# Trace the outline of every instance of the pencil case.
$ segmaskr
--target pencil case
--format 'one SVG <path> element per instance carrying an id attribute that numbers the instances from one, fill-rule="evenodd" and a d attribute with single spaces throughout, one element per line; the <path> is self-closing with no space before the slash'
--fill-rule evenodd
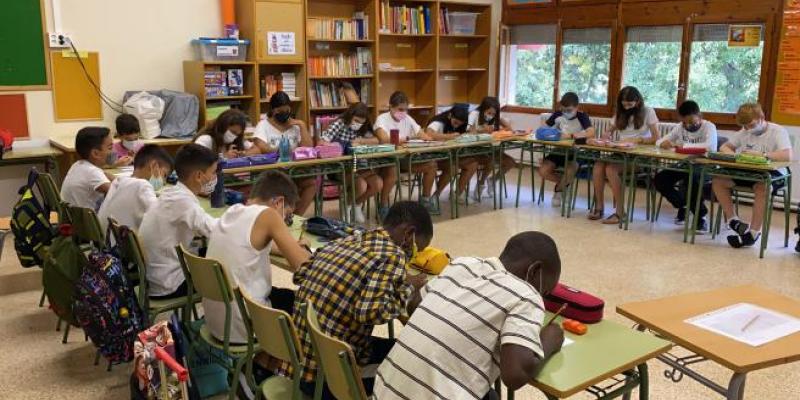
<path id="1" fill-rule="evenodd" d="M 472 143 L 478 141 L 478 135 L 470 134 L 463 134 L 458 136 L 455 140 L 458 143 Z"/>
<path id="2" fill-rule="evenodd" d="M 741 153 L 736 156 L 736 162 L 739 163 L 753 164 L 762 165 L 766 165 L 770 163 L 770 160 L 766 157 L 761 155 L 745 154 Z"/>
<path id="3" fill-rule="evenodd" d="M 279 154 L 276 152 L 269 153 L 258 155 L 254 155 L 248 157 L 252 165 L 260 165 L 273 164 L 277 162 L 279 158 Z"/>
<path id="4" fill-rule="evenodd" d="M 235 168 L 246 167 L 251 165 L 251 160 L 247 157 L 240 157 L 238 158 L 224 159 L 219 162 L 222 164 L 222 169 L 228 169 Z"/>
<path id="5" fill-rule="evenodd" d="M 476 141 L 491 141 L 493 138 L 494 137 L 490 134 L 477 134 L 476 137 L 477 135 Z"/>
<path id="6" fill-rule="evenodd" d="M 391 144 L 383 144 L 379 145 L 365 145 L 353 146 L 352 149 L 353 154 L 369 154 L 390 152 L 395 150 L 395 146 Z"/>
<path id="7" fill-rule="evenodd" d="M 302 160 L 317 159 L 317 152 L 315 148 L 311 147 L 297 147 L 292 154 L 292 159 L 296 161 Z"/>
<path id="8" fill-rule="evenodd" d="M 706 148 L 704 147 L 693 147 L 679 146 L 675 148 L 675 152 L 679 154 L 694 155 L 702 155 L 706 153 Z"/>
<path id="9" fill-rule="evenodd" d="M 736 155 L 732 154 L 725 153 L 719 152 L 709 152 L 707 155 L 708 158 L 713 160 L 731 162 L 735 162 L 736 160 Z"/>
<path id="10" fill-rule="evenodd" d="M 535 135 L 535 139 L 542 141 L 559 141 L 561 138 L 561 133 L 558 129 L 550 127 L 541 127 L 536 130 Z"/>
<path id="11" fill-rule="evenodd" d="M 316 146 L 317 156 L 321 159 L 341 157 L 343 153 L 343 147 L 338 143 L 334 142 L 335 143 L 320 145 Z"/>
<path id="12" fill-rule="evenodd" d="M 565 318 L 576 320 L 585 323 L 595 323 L 601 321 L 603 317 L 603 312 L 605 304 L 603 300 L 593 295 L 560 283 L 559 282 L 550 294 L 544 296 L 545 310 L 555 313 L 565 304 L 568 306 L 562 311 L 561 315 Z"/>
<path id="13" fill-rule="evenodd" d="M 491 133 L 492 138 L 495 140 L 500 140 L 510 138 L 514 136 L 514 135 L 511 131 L 505 130 L 499 130 Z"/>

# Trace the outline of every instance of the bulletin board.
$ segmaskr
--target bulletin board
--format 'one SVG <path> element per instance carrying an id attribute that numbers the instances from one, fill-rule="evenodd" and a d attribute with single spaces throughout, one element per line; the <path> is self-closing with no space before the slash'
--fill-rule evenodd
<path id="1" fill-rule="evenodd" d="M 800 125 L 800 0 L 786 0 L 784 11 L 775 87 L 772 110 L 771 119 L 778 123 L 789 125 Z"/>
<path id="2" fill-rule="evenodd" d="M 7 129 L 16 137 L 28 137 L 29 133 L 25 94 L 0 94 L 0 128 Z"/>
<path id="3" fill-rule="evenodd" d="M 44 44 L 45 34 L 43 30 L 44 20 L 42 9 L 43 0 L 14 0 L 12 1 L 0 1 L 0 67 L 0 90 L 42 90 L 49 89 L 48 66 Z"/>
<path id="4" fill-rule="evenodd" d="M 80 63 L 77 55 L 71 51 L 54 51 L 50 53 L 52 71 L 54 112 L 56 121 L 70 121 L 99 120 L 103 118 L 102 111 L 102 104 L 99 94 L 87 77 L 86 72 L 100 87 L 99 56 L 97 52 L 80 52 Z M 85 73 L 81 61 L 86 69 Z"/>

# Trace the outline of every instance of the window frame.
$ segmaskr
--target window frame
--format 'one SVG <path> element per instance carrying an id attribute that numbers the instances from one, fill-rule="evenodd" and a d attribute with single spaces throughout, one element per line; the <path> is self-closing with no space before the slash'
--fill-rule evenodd
<path id="1" fill-rule="evenodd" d="M 656 11 L 657 7 L 666 7 L 666 2 L 658 0 L 588 0 L 579 3 L 556 0 L 549 4 L 511 5 L 504 1 L 503 21 L 509 21 L 504 30 L 520 24 L 541 25 L 557 25 L 557 32 L 553 108 L 547 109 L 531 107 L 505 105 L 502 110 L 509 112 L 540 114 L 556 109 L 558 100 L 563 33 L 565 29 L 582 28 L 611 28 L 611 48 L 608 90 L 608 101 L 606 105 L 582 104 L 582 108 L 591 115 L 612 117 L 616 95 L 621 88 L 624 68 L 624 54 L 628 28 L 666 26 L 682 26 L 682 38 L 677 97 L 675 108 L 686 99 L 689 81 L 691 49 L 695 25 L 716 24 L 761 24 L 764 28 L 764 40 L 758 98 L 769 118 L 771 113 L 773 99 L 769 94 L 774 92 L 776 63 L 779 44 L 780 26 L 782 20 L 781 7 L 767 4 L 763 11 L 757 12 L 750 10 L 730 10 L 723 4 L 709 6 L 690 0 L 686 0 L 686 15 L 676 12 L 662 15 Z M 703 116 L 723 129 L 738 128 L 735 123 L 735 113 L 706 112 Z M 676 109 L 655 108 L 660 121 L 678 121 Z M 593 20 L 585 16 L 602 10 L 598 18 Z M 502 48 L 505 43 L 501 39 L 497 57 L 503 57 Z M 644 15 L 641 10 L 652 6 L 652 15 Z M 500 75 L 503 71 L 498 71 L 498 92 L 502 92 Z"/>

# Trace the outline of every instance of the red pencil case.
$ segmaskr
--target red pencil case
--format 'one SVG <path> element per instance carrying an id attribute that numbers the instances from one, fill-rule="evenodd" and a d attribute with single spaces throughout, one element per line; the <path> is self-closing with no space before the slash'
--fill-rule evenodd
<path id="1" fill-rule="evenodd" d="M 702 155 L 706 153 L 706 148 L 704 147 L 682 147 L 680 146 L 675 148 L 675 152 L 680 154 L 693 155 Z"/>
<path id="2" fill-rule="evenodd" d="M 577 320 L 584 323 L 595 323 L 601 321 L 603 317 L 604 304 L 603 300 L 593 295 L 571 287 L 558 283 L 552 292 L 544 297 L 545 309 L 554 313 L 558 311 L 562 305 L 567 304 L 566 309 L 560 314 L 565 318 Z"/>

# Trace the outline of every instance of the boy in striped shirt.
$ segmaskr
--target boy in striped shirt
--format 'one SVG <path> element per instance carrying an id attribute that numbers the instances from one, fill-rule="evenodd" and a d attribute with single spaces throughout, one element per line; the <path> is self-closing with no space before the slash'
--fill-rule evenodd
<path id="1" fill-rule="evenodd" d="M 561 265 L 556 245 L 550 237 L 540 232 L 523 232 L 511 238 L 499 258 L 484 259 L 469 257 L 456 258 L 442 273 L 419 291 L 419 304 L 387 357 L 379 367 L 374 388 L 375 399 L 498 399 L 492 387 L 499 376 L 510 390 L 516 390 L 532 380 L 546 360 L 560 349 L 564 338 L 562 329 L 556 325 L 541 326 L 545 315 L 541 295 L 550 292 L 559 280 Z"/>

